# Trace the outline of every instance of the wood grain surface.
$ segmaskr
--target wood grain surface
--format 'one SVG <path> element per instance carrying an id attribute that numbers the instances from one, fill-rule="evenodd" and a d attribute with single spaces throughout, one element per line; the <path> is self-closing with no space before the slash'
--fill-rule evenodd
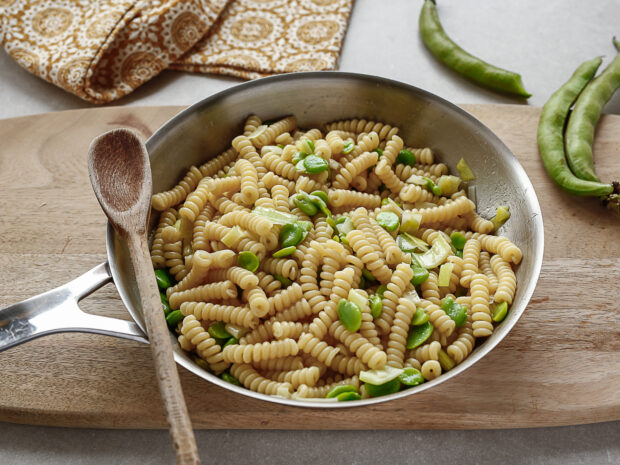
<path id="1" fill-rule="evenodd" d="M 545 230 L 545 258 L 539 284 L 528 308 L 511 333 L 486 357 L 464 373 L 432 389 L 410 397 L 373 406 L 330 411 L 288 407 L 240 396 L 210 384 L 179 367 L 184 391 L 195 428 L 354 429 L 483 428 L 531 427 L 588 423 L 620 419 L 620 226 L 620 219 L 598 205 L 597 200 L 568 196 L 551 182 L 539 161 L 535 138 L 539 109 L 525 106 L 464 105 L 465 109 L 488 125 L 516 154 L 534 185 L 542 207 Z M 146 138 L 181 107 L 111 107 L 23 117 L 0 121 L 0 284 L 0 308 L 64 283 L 105 260 L 105 218 L 90 188 L 86 159 L 88 145 L 95 136 L 114 127 L 125 126 L 136 129 Z M 116 428 L 165 428 L 165 420 L 148 346 L 136 342 L 89 334 L 66 333 L 43 337 L 0 353 L 0 420 L 32 424 Z M 595 151 L 597 173 L 604 179 L 620 179 L 620 116 L 604 116 L 596 132 Z M 128 319 L 121 300 L 110 284 L 80 303 L 84 311 Z"/>

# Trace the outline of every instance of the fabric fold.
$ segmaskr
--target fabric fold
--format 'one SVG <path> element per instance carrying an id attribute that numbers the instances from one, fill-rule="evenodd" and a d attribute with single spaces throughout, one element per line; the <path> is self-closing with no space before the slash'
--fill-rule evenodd
<path id="1" fill-rule="evenodd" d="M 230 75 L 248 79 L 284 72 L 335 69 L 352 7 L 353 0 L 117 0 L 0 0 L 0 43 L 19 64 L 32 73 L 92 103 L 106 103 L 126 95 L 167 68 L 197 72 Z"/>

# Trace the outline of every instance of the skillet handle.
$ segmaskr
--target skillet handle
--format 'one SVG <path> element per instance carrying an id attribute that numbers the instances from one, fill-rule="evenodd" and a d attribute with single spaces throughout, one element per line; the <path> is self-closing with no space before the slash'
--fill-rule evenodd
<path id="1" fill-rule="evenodd" d="M 104 262 L 82 275 L 66 284 L 44 293 L 7 307 L 0 310 L 0 351 L 44 335 L 62 332 L 81 332 L 94 333 L 125 338 L 141 342 L 148 343 L 148 339 L 136 323 L 128 321 L 85 313 L 78 306 L 79 301 L 113 280 L 108 263 Z"/>

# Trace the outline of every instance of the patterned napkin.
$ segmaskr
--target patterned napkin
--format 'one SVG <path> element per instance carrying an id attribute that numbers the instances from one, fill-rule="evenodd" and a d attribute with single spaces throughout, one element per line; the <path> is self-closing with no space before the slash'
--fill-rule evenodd
<path id="1" fill-rule="evenodd" d="M 167 68 L 198 72 L 230 75 L 248 79 L 285 72 L 335 69 L 354 0 L 32 0 L 0 0 L 0 43 L 19 64 L 34 74 L 82 98 L 95 103 L 106 103 L 126 95 Z"/>

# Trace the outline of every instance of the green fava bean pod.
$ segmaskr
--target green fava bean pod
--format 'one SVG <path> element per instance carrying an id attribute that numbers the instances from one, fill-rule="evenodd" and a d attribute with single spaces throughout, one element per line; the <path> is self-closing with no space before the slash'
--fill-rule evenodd
<path id="1" fill-rule="evenodd" d="M 602 61 L 600 57 L 585 62 L 579 66 L 570 79 L 552 95 L 543 107 L 538 126 L 537 137 L 539 152 L 545 168 L 555 183 L 570 194 L 582 196 L 604 196 L 609 195 L 614 191 L 614 187 L 610 184 L 588 181 L 576 177 L 571 171 L 567 163 L 564 148 L 563 128 L 571 107 L 578 96 L 595 74 Z"/>
<path id="2" fill-rule="evenodd" d="M 605 105 L 620 86 L 620 42 L 614 38 L 613 42 L 618 52 L 614 60 L 602 71 L 600 75 L 590 82 L 578 96 L 567 124 L 565 134 L 566 158 L 573 173 L 580 179 L 595 182 L 600 182 L 594 170 L 594 162 L 592 150 L 595 128 Z"/>
<path id="3" fill-rule="evenodd" d="M 521 76 L 516 73 L 491 65 L 468 53 L 451 40 L 445 32 L 439 20 L 434 0 L 425 0 L 419 19 L 419 27 L 421 36 L 424 42 L 433 55 L 446 65 L 462 75 L 488 88 L 527 98 L 531 95 L 524 88 Z"/>

